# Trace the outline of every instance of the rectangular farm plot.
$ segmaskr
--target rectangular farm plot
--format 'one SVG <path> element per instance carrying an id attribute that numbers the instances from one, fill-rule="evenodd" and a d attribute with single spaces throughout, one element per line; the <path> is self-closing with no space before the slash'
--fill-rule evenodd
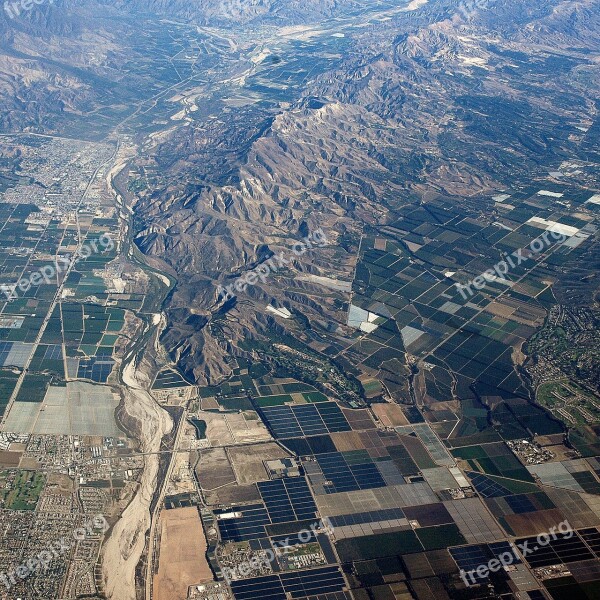
<path id="1" fill-rule="evenodd" d="M 82 379 L 86 379 L 100 383 L 105 383 L 109 376 L 115 363 L 110 357 L 102 356 L 79 361 L 77 373 L 77 378 Z"/>
<path id="2" fill-rule="evenodd" d="M 376 425 L 370 415 L 369 411 L 365 409 L 342 409 L 342 413 L 349 423 L 353 431 L 354 430 L 361 431 L 365 430 L 376 429 Z"/>
<path id="3" fill-rule="evenodd" d="M 427 424 L 417 424 L 413 425 L 396 427 L 396 431 L 401 434 L 408 436 L 412 433 L 415 432 L 437 465 L 451 467 L 455 465 L 454 461 L 439 439 Z M 427 465 L 433 467 L 436 465 Z"/>
<path id="4" fill-rule="evenodd" d="M 0 417 L 2 417 L 7 406 L 16 387 L 19 375 L 7 370 L 8 371 L 0 371 Z"/>
<path id="5" fill-rule="evenodd" d="M 266 525 L 271 524 L 268 513 L 263 504 L 254 504 L 245 506 L 214 511 L 216 516 L 221 538 L 224 542 L 229 541 L 241 542 L 266 537 Z"/>
<path id="6" fill-rule="evenodd" d="M 10 366 L 24 368 L 24 367 L 33 350 L 33 345 L 19 342 L 4 342 L 0 342 L 0 367 L 5 366 Z"/>
<path id="7" fill-rule="evenodd" d="M 108 437 L 125 437 L 123 432 L 117 426 L 114 415 L 119 400 L 109 387 L 94 386 L 83 382 L 69 382 L 65 387 L 49 386 L 41 402 L 29 402 L 15 401 L 7 418 L 3 430 L 19 433 L 45 435 L 92 435 Z"/>
<path id="8" fill-rule="evenodd" d="M 265 407 L 260 409 L 261 416 L 277 438 L 286 438 L 299 437 L 351 430 L 350 425 L 338 405 L 333 402 L 324 402 L 324 403 L 290 406 Z"/>
<path id="9" fill-rule="evenodd" d="M 516 479 L 526 482 L 533 482 L 533 478 L 529 472 L 521 463 L 506 444 L 502 442 L 497 442 L 479 446 L 465 447 L 465 448 L 453 450 L 453 454 L 460 458 L 465 457 L 465 459 L 473 471 L 478 471 L 484 474 L 512 479 Z M 555 469 L 560 471 L 560 464 L 556 467 L 549 466 L 550 470 Z"/>
<path id="10" fill-rule="evenodd" d="M 255 503 L 250 505 L 233 507 L 229 509 L 220 509 L 215 511 L 218 526 L 223 540 L 239 542 L 267 537 L 267 526 L 286 523 L 293 524 L 299 521 L 314 521 L 316 517 L 316 506 L 313 500 L 305 477 L 287 477 L 282 479 L 258 483 L 258 488 L 264 504 Z"/>
<path id="11" fill-rule="evenodd" d="M 345 581 L 338 567 L 323 567 L 306 571 L 285 573 L 232 582 L 232 587 L 236 600 L 263 600 L 267 598 L 271 600 L 286 600 L 307 597 L 326 597 L 325 594 L 332 594 L 332 598 L 345 589 Z"/>
<path id="12" fill-rule="evenodd" d="M 469 543 L 493 542 L 504 537 L 503 532 L 478 498 L 469 498 L 461 500 L 444 502 L 446 508 L 459 528 L 460 532 Z"/>
<path id="13" fill-rule="evenodd" d="M 576 531 L 573 536 L 567 539 L 557 533 L 557 539 L 551 539 L 547 545 L 541 547 L 537 542 L 537 538 L 533 537 L 520 539 L 516 542 L 519 544 L 527 543 L 527 548 L 532 550 L 525 558 L 526 562 L 533 568 L 545 567 L 582 561 L 589 560 L 596 558 L 594 554 L 587 546 Z"/>
<path id="14" fill-rule="evenodd" d="M 299 456 L 305 456 L 316 455 L 325 453 L 334 452 L 336 448 L 330 435 L 322 435 L 318 436 L 314 436 L 286 439 L 281 442 L 290 452 Z"/>
<path id="15" fill-rule="evenodd" d="M 159 373 L 156 378 L 152 387 L 152 389 L 175 389 L 190 386 L 182 377 L 179 373 L 171 369 L 166 369 Z M 110 336 L 115 338 L 115 342 L 117 336 Z M 104 339 L 108 338 L 105 334 Z"/>
<path id="16" fill-rule="evenodd" d="M 487 565 L 492 559 L 497 558 L 505 551 L 512 555 L 512 560 L 513 564 L 522 564 L 513 548 L 508 542 L 496 542 L 498 543 L 464 546 L 450 549 L 449 552 L 459 568 L 467 572 L 472 572 L 476 570 L 481 565 Z M 473 572 L 473 578 L 482 580 L 487 579 L 488 575 L 480 578 Z"/>
<path id="17" fill-rule="evenodd" d="M 352 514 L 358 514 L 376 510 L 393 509 L 428 504 L 434 504 L 440 501 L 426 483 L 415 483 L 372 489 L 317 496 L 316 501 L 320 514 L 328 517 Z"/>
<path id="18" fill-rule="evenodd" d="M 272 523 L 278 523 L 310 519 L 316 517 L 316 507 L 305 478 L 295 477 L 257 483 L 258 487 L 270 517 Z"/>
<path id="19" fill-rule="evenodd" d="M 397 404 L 382 404 L 376 403 L 371 406 L 373 411 L 383 425 L 387 427 L 392 427 L 404 425 L 409 425 L 408 421 L 401 407 Z"/>
<path id="20" fill-rule="evenodd" d="M 321 454 L 316 458 L 322 474 L 314 473 L 310 475 L 315 488 L 315 493 L 323 492 L 328 494 L 363 489 L 369 489 L 386 486 L 386 481 L 377 467 L 377 463 L 373 462 L 365 451 L 356 451 L 352 452 Z"/>
<path id="21" fill-rule="evenodd" d="M 384 531 L 395 531 L 407 530 L 411 528 L 407 518 L 402 509 L 395 508 L 355 514 L 336 516 L 329 519 L 330 524 L 334 529 L 336 540 L 372 535 Z"/>
<path id="22" fill-rule="evenodd" d="M 15 402 L 39 403 L 43 400 L 47 390 L 52 381 L 52 377 L 47 375 L 40 375 L 27 373 L 16 396 Z"/>
<path id="23" fill-rule="evenodd" d="M 281 394 L 279 395 L 263 396 L 255 399 L 256 405 L 260 407 L 265 407 L 282 406 L 293 402 L 293 397 L 288 394 Z"/>

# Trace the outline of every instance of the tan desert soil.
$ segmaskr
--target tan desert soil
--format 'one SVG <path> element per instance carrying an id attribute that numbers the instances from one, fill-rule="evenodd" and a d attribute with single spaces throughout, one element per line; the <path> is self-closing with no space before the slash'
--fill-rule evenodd
<path id="1" fill-rule="evenodd" d="M 154 581 L 154 600 L 186 600 L 188 587 L 191 585 L 213 580 L 213 576 L 205 556 L 206 542 L 197 507 L 187 507 L 177 509 L 163 510 L 160 519 L 161 534 L 160 542 L 159 569 Z"/>

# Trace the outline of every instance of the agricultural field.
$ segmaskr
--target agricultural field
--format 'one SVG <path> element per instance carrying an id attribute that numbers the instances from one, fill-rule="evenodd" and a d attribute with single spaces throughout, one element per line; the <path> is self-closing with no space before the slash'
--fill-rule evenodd
<path id="1" fill-rule="evenodd" d="M 520 351 L 544 324 L 547 313 L 557 303 L 551 289 L 558 283 L 565 265 L 574 263 L 587 251 L 587 244 L 598 230 L 597 218 L 587 192 L 548 182 L 512 189 L 510 194 L 479 199 L 485 209 L 498 211 L 494 223 L 477 214 L 469 200 L 459 209 L 441 199 L 425 206 L 410 206 L 399 210 L 397 218 L 385 230 L 363 237 L 347 324 L 357 330 L 357 342 L 339 355 L 376 373 L 392 394 L 409 403 L 412 392 L 426 407 L 459 399 L 460 423 L 436 424 L 436 430 L 452 445 L 559 433 L 568 418 L 553 410 L 554 419 L 539 407 L 528 405 L 531 393 L 518 368 L 526 358 Z M 583 418 L 593 422 L 598 418 L 591 394 L 582 392 L 574 403 L 571 424 L 580 424 Z M 511 266 L 506 260 L 507 273 L 499 277 L 493 268 L 499 261 L 523 251 L 523 256 Z M 584 327 L 591 319 L 582 312 L 574 320 L 589 337 L 592 353 L 592 331 Z M 562 336 L 563 349 L 555 343 L 550 344 L 555 354 L 564 358 L 572 337 Z M 540 406 L 547 407 L 546 387 L 541 388 Z M 410 385 L 410 363 L 419 370 Z M 569 197 L 570 211 L 555 198 Z M 476 277 L 490 269 L 495 275 L 485 279 Z"/>
<path id="2" fill-rule="evenodd" d="M 388 400 L 368 398 L 366 385 L 362 390 L 367 409 L 330 395 L 299 380 L 290 358 L 311 366 L 313 354 L 299 343 L 280 338 L 268 349 L 256 343 L 242 348 L 268 358 L 264 363 L 234 365 L 232 378 L 220 386 L 200 389 L 202 407 L 218 414 L 247 410 L 249 402 L 277 443 L 290 452 L 302 469 L 299 476 L 267 480 L 263 467 L 223 432 L 224 446 L 199 459 L 197 476 L 208 485 L 207 496 L 223 544 L 251 542 L 245 553 L 263 551 L 273 545 L 276 532 L 295 532 L 312 517 L 313 504 L 334 530 L 333 556 L 355 582 L 375 592 L 388 577 L 433 577 L 460 596 L 459 570 L 483 563 L 507 545 L 506 539 L 537 534 L 568 518 L 584 528 L 596 527 L 600 513 L 600 466 L 596 458 L 578 458 L 598 453 L 595 395 L 569 377 L 549 378 L 555 369 L 527 362 L 527 342 L 542 328 L 556 301 L 554 293 L 564 266 L 580 259 L 588 241 L 597 231 L 595 215 L 584 206 L 588 195 L 572 190 L 560 192 L 548 182 L 489 199 L 497 212 L 494 222 L 476 216 L 469 201 L 460 211 L 442 200 L 406 208 L 390 226 L 363 237 L 346 324 L 353 332 L 349 345 L 323 344 L 335 364 L 353 364 L 359 381 L 381 381 Z M 506 275 L 463 297 L 459 289 L 505 256 L 542 237 L 548 226 L 566 232 L 564 239 L 528 256 Z M 563 337 L 563 355 L 576 335 L 583 352 L 574 351 L 585 368 L 592 364 L 594 330 L 589 315 L 579 312 L 574 318 L 580 328 Z M 286 590 L 283 576 L 254 572 L 231 587 L 242 595 L 260 580 Z M 575 217 L 551 199 L 563 192 L 578 209 Z M 512 573 L 503 573 L 493 583 L 497 589 L 510 589 Z M 578 414 L 569 428 L 571 447 L 564 443 L 569 420 L 559 409 Z M 541 380 L 536 394 L 531 384 L 537 367 Z M 327 543 L 316 536 L 329 566 Z M 318 556 L 316 544 L 308 554 Z M 333 571 L 322 576 L 336 579 Z"/>
<path id="3" fill-rule="evenodd" d="M 156 390 L 162 390 L 177 389 L 182 387 L 186 387 L 190 384 L 184 380 L 181 375 L 172 369 L 165 369 L 156 375 L 152 388 Z"/>
<path id="4" fill-rule="evenodd" d="M 123 343 L 121 335 L 131 322 L 130 310 L 140 310 L 147 301 L 118 257 L 118 242 L 110 237 L 120 228 L 118 215 L 100 179 L 91 177 L 101 173 L 115 150 L 111 144 L 87 144 L 75 141 L 43 140 L 25 137 L 3 141 L 21 155 L 20 166 L 32 174 L 31 181 L 22 181 L 5 193 L 4 202 L 0 202 L 0 290 L 0 413 L 4 432 L 8 423 L 24 433 L 33 428 L 34 410 L 44 414 L 46 401 L 50 413 L 59 409 L 54 403 L 69 382 L 78 380 L 101 384 L 108 383 Z M 51 421 L 41 426 L 56 433 L 61 421 Z M 103 415 L 101 428 L 114 434 L 119 431 L 115 425 L 106 427 Z M 113 396 L 109 394 L 104 405 L 112 411 Z M 94 433 L 95 429 L 84 425 L 82 432 Z M 69 420 L 63 422 L 64 433 L 68 433 Z M 75 423 L 83 421 L 75 415 Z"/>

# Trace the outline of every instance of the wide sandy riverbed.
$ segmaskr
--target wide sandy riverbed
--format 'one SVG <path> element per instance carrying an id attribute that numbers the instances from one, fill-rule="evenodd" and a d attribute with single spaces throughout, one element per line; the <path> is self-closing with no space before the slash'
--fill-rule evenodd
<path id="1" fill-rule="evenodd" d="M 103 552 L 103 577 L 106 596 L 112 600 L 136 600 L 135 585 L 135 570 L 145 547 L 145 536 L 150 526 L 150 505 L 157 486 L 157 478 L 159 466 L 159 454 L 152 454 L 144 457 L 144 466 L 140 481 L 140 487 L 133 499 L 113 529 L 105 544 Z M 140 445 L 143 453 L 154 453 L 159 452 L 162 438 L 172 430 L 173 423 L 168 413 L 161 408 L 140 384 L 136 377 L 136 366 L 133 361 L 124 368 L 123 377 L 126 412 L 140 424 Z"/>

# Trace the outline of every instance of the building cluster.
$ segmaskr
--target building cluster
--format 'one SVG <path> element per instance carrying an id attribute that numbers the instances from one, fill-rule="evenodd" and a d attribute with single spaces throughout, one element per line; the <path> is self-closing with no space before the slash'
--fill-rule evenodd
<path id="1" fill-rule="evenodd" d="M 529 465 L 541 464 L 552 460 L 555 458 L 555 454 L 549 450 L 530 440 L 523 440 L 507 441 L 507 444 L 523 462 L 524 464 Z"/>

